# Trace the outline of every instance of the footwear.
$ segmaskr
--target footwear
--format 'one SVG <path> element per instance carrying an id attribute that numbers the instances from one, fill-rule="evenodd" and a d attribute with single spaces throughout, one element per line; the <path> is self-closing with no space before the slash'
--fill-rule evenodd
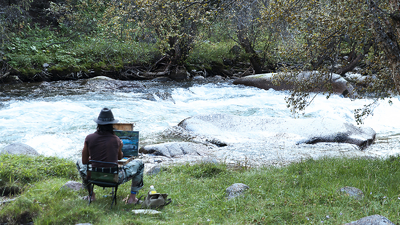
<path id="1" fill-rule="evenodd" d="M 131 204 L 136 205 L 144 203 L 143 202 L 143 201 L 139 199 L 135 202 L 131 203 L 128 203 L 129 198 L 129 194 L 127 197 L 122 200 L 126 203 L 124 204 Z"/>

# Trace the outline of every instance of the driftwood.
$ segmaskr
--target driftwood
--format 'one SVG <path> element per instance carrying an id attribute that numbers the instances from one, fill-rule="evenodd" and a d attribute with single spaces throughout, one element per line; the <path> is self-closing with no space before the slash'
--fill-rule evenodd
<path id="1" fill-rule="evenodd" d="M 11 73 L 9 72 L 7 72 L 3 74 L 0 74 L 0 80 L 6 77 Z"/>

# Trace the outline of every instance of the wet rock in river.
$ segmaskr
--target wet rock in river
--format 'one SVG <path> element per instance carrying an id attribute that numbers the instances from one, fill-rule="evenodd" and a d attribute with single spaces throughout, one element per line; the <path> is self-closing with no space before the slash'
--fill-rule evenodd
<path id="1" fill-rule="evenodd" d="M 315 82 L 319 84 L 323 84 L 324 82 L 328 82 L 332 85 L 332 89 L 333 93 L 347 95 L 353 93 L 353 88 L 351 84 L 338 74 L 333 74 L 323 75 L 316 71 L 305 71 L 301 72 L 294 76 L 293 81 L 287 82 L 283 82 L 278 77 L 283 75 L 283 73 L 273 73 L 252 75 L 241 78 L 236 79 L 232 84 L 239 84 L 256 87 L 267 90 L 271 88 L 275 90 L 289 90 L 294 89 L 295 82 L 297 82 L 300 80 L 307 80 L 307 82 Z M 321 92 L 330 91 L 320 85 L 316 85 L 321 88 L 309 91 L 317 92 Z"/>
<path id="2" fill-rule="evenodd" d="M 285 142 L 289 144 L 315 144 L 321 142 L 329 142 L 353 144 L 363 149 L 374 142 L 376 135 L 375 131 L 369 127 L 359 127 L 349 123 L 333 119 L 325 118 L 289 119 L 283 119 L 259 117 L 245 117 L 222 114 L 210 114 L 208 115 L 197 115 L 186 119 L 180 122 L 177 127 L 169 130 L 171 134 L 179 136 L 182 138 L 194 140 L 198 142 L 209 143 L 223 143 L 220 147 L 242 142 L 257 142 L 264 141 L 271 138 L 276 142 Z"/>
<path id="3" fill-rule="evenodd" d="M 170 142 L 166 143 L 152 145 L 148 145 L 143 147 L 138 151 L 141 153 L 158 155 L 170 157 L 178 157 L 184 155 L 202 155 L 207 151 L 207 147 L 205 145 L 188 142 Z"/>

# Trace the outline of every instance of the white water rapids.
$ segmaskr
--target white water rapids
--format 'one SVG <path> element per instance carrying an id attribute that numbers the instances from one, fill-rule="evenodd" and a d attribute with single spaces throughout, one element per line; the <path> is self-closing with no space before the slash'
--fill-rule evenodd
<path id="1" fill-rule="evenodd" d="M 261 89 L 234 85 L 229 82 L 180 83 L 130 82 L 96 83 L 97 81 L 84 82 L 80 81 L 61 81 L 32 84 L 4 85 L 0 86 L 0 149 L 14 142 L 24 143 L 36 149 L 40 154 L 75 159 L 79 158 L 86 135 L 93 132 L 96 126 L 94 121 L 103 107 L 110 107 L 119 122 L 136 124 L 134 130 L 140 131 L 140 146 L 164 142 L 160 137 L 160 133 L 169 127 L 177 125 L 182 120 L 194 115 L 220 113 L 248 117 L 256 116 L 260 117 L 291 118 L 292 114 L 286 106 L 284 99 L 288 92 Z M 378 106 L 374 108 L 373 115 L 368 117 L 364 121 L 364 125 L 373 128 L 377 133 L 376 143 L 364 150 L 364 154 L 379 156 L 396 155 L 400 153 L 400 105 L 399 98 L 393 98 L 391 106 L 387 100 L 381 100 Z M 355 124 L 354 117 L 354 110 L 372 102 L 370 99 L 353 100 L 335 95 L 328 99 L 323 95 L 318 95 L 300 118 L 331 118 Z M 282 153 L 289 150 L 282 149 Z"/>

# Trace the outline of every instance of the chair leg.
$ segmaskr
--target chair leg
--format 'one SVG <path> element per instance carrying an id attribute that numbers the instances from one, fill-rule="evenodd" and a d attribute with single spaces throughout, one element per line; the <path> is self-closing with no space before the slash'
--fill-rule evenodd
<path id="1" fill-rule="evenodd" d="M 89 184 L 89 196 L 88 201 L 89 201 L 88 205 L 90 205 L 93 194 L 94 184 Z"/>
<path id="2" fill-rule="evenodd" d="M 115 202 L 115 206 L 117 203 L 117 198 L 116 200 L 117 194 L 118 185 L 117 187 L 116 185 L 115 190 L 113 194 L 113 197 L 111 207 L 111 209 L 114 202 Z"/>

